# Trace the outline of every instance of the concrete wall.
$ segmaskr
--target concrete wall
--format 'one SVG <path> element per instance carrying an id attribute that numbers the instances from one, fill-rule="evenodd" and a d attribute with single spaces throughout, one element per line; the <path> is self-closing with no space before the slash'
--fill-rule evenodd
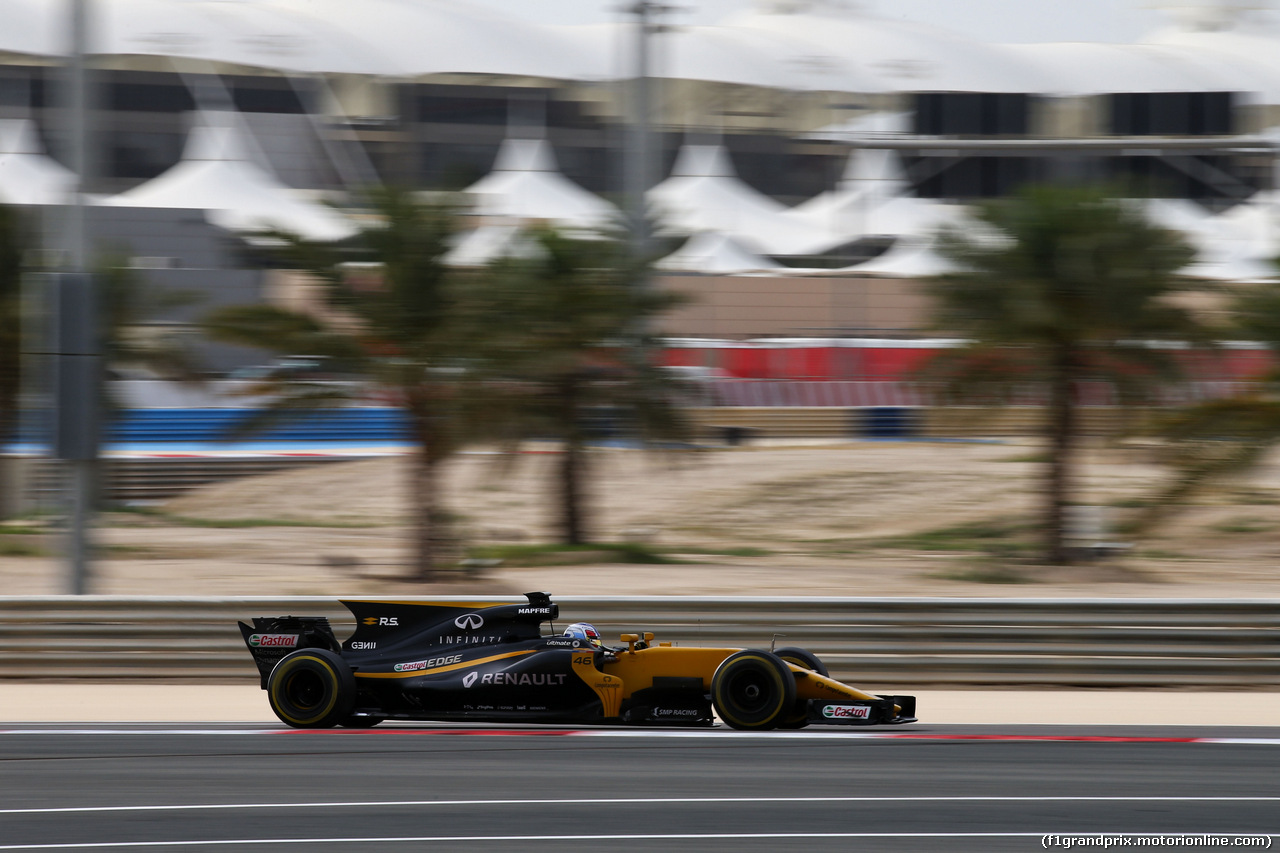
<path id="1" fill-rule="evenodd" d="M 692 301 L 668 313 L 660 324 L 664 333 L 673 336 L 735 338 L 782 336 L 892 335 L 916 332 L 927 325 L 928 303 L 919 281 L 858 276 L 734 276 L 666 275 L 655 280 L 658 287 L 686 294 Z"/>

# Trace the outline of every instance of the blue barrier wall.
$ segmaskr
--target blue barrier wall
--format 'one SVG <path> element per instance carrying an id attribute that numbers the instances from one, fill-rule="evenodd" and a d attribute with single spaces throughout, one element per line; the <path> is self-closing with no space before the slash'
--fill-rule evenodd
<path id="1" fill-rule="evenodd" d="M 247 432 L 239 431 L 259 412 L 245 409 L 131 409 L 117 413 L 109 425 L 105 439 L 107 444 L 182 443 L 210 443 L 224 441 L 270 441 L 293 442 L 325 441 L 378 442 L 403 442 L 409 438 L 404 414 L 399 409 L 371 407 L 300 411 Z"/>

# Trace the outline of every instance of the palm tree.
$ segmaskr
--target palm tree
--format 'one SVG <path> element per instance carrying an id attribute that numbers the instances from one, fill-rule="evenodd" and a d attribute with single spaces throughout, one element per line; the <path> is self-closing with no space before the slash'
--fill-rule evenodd
<path id="1" fill-rule="evenodd" d="M 202 362 L 193 345 L 197 332 L 186 324 L 157 322 L 168 312 L 196 304 L 201 300 L 197 294 L 158 285 L 148 281 L 140 271 L 126 265 L 124 254 L 104 255 L 98 264 L 94 276 L 102 312 L 102 360 L 109 375 L 130 369 L 140 369 L 160 378 L 189 385 L 201 385 L 204 379 Z M 114 391 L 110 384 L 104 384 L 102 397 L 103 423 L 109 423 L 126 404 Z"/>
<path id="2" fill-rule="evenodd" d="M 1068 563 L 1072 557 L 1065 543 L 1065 509 L 1071 500 L 1079 428 L 1077 396 L 1085 382 L 1106 382 L 1118 392 L 1121 400 L 1139 400 L 1161 379 L 1176 376 L 1177 362 L 1152 342 L 1201 340 L 1205 331 L 1192 315 L 1170 299 L 1183 287 L 1175 273 L 1192 259 L 1193 252 L 1179 237 L 1148 222 L 1135 208 L 1096 189 L 1037 186 L 980 207 L 971 230 L 945 232 L 941 250 L 962 270 L 931 283 L 936 325 L 965 337 L 971 342 L 948 359 L 946 391 L 952 399 L 991 398 L 1015 386 L 1033 386 L 1047 403 L 1043 431 L 1049 454 L 1043 489 L 1043 529 L 1046 557 L 1052 563 Z"/>
<path id="3" fill-rule="evenodd" d="M 16 208 L 0 205 L 0 445 L 10 440 L 17 425 L 20 382 L 21 318 L 21 297 L 25 247 L 27 243 L 27 233 Z"/>
<path id="4" fill-rule="evenodd" d="M 1154 424 L 1156 434 L 1166 441 L 1164 461 L 1177 472 L 1173 480 L 1133 523 L 1134 530 L 1143 530 L 1163 519 L 1176 507 L 1215 483 L 1253 468 L 1280 442 L 1280 401 L 1274 395 L 1275 384 L 1280 380 L 1280 367 L 1276 367 L 1251 393 L 1199 403 Z M 1230 300 L 1231 336 L 1265 344 L 1274 356 L 1280 352 L 1280 283 L 1268 282 L 1250 286 Z"/>
<path id="5" fill-rule="evenodd" d="M 455 218 L 448 208 L 418 202 L 406 193 L 387 188 L 370 195 L 376 217 L 349 245 L 319 244 L 278 233 L 287 246 L 282 251 L 294 267 L 311 273 L 323 284 L 324 311 L 310 315 L 266 305 L 240 306 L 216 312 L 207 319 L 206 330 L 216 339 L 288 353 L 327 356 L 341 369 L 361 375 L 381 389 L 405 414 L 416 448 L 410 468 L 410 491 L 415 523 L 415 569 L 419 580 L 432 580 L 436 565 L 442 514 L 438 507 L 438 466 L 456 450 L 466 433 L 458 421 L 464 400 L 457 365 L 469 344 L 459 319 L 462 293 L 458 274 L 443 264 Z M 338 405 L 350 399 L 353 388 L 332 384 L 279 382 L 270 389 L 280 394 L 271 407 L 274 412 Z"/>
<path id="6" fill-rule="evenodd" d="M 495 263 L 488 272 L 478 310 L 488 326 L 483 357 L 489 388 L 501 410 L 498 420 L 510 445 L 530 436 L 558 439 L 562 446 L 555 477 L 560 536 L 565 545 L 584 544 L 592 539 L 586 490 L 590 472 L 588 445 L 602 424 L 645 440 L 677 439 L 687 430 L 678 403 L 682 386 L 649 359 L 655 318 L 682 300 L 678 295 L 654 291 L 635 284 L 640 272 L 625 243 L 608 235 L 576 239 L 549 228 L 530 230 L 524 251 Z"/>
<path id="7" fill-rule="evenodd" d="M 103 313 L 103 359 L 108 368 L 142 368 L 168 380 L 194 382 L 201 377 L 202 367 L 191 346 L 190 330 L 182 324 L 163 324 L 158 321 L 164 313 L 198 303 L 199 295 L 152 284 L 134 268 L 126 266 L 121 256 L 105 256 L 95 272 Z"/>
<path id="8" fill-rule="evenodd" d="M 13 497 L 16 460 L 4 459 L 4 445 L 12 441 L 18 429 L 19 394 L 22 389 L 22 280 L 27 247 L 31 245 L 31 234 L 17 208 L 0 205 L 0 517 L 22 506 L 21 500 L 5 500 L 5 496 Z"/>

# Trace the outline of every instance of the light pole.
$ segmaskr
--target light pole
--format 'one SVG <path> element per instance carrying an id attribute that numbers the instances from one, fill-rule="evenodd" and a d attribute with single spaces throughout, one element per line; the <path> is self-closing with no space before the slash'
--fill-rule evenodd
<path id="1" fill-rule="evenodd" d="M 663 31 L 663 26 L 656 21 L 658 17 L 678 8 L 647 0 L 639 0 L 624 10 L 635 17 L 635 68 L 631 81 L 629 104 L 630 120 L 628 138 L 625 152 L 624 189 L 628 219 L 628 229 L 633 257 L 640 264 L 646 259 L 649 248 L 649 238 L 645 195 L 653 185 L 655 152 L 652 140 L 651 36 Z"/>
<path id="2" fill-rule="evenodd" d="M 56 455 L 67 462 L 68 480 L 67 560 L 69 593 L 85 594 L 89 573 L 89 526 L 98 449 L 98 397 L 100 392 L 99 315 L 94 284 L 88 270 L 88 246 L 85 209 L 86 177 L 88 173 L 88 85 L 85 61 L 88 39 L 88 0 L 70 0 L 70 43 L 67 64 L 67 152 L 76 178 L 66 211 L 65 255 L 61 274 L 52 276 L 54 324 L 54 443 Z"/>

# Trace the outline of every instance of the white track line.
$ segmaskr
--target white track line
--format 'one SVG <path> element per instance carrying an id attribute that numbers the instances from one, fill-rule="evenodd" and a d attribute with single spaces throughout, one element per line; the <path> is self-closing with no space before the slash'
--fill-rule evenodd
<path id="1" fill-rule="evenodd" d="M 957 741 L 988 742 L 1145 743 L 1280 746 L 1280 738 L 1236 737 L 1089 735 L 1081 734 L 985 734 L 918 731 L 852 731 L 845 729 L 814 731 L 740 731 L 725 729 L 693 730 L 607 730 L 428 728 L 393 728 L 373 730 L 307 730 L 266 728 L 164 729 L 128 729 L 104 727 L 82 727 L 78 728 L 44 728 L 0 729 L 0 737 L 8 735 L 151 736 L 179 735 L 184 736 L 250 736 L 254 735 L 351 737 L 440 736 L 619 738 L 628 739 L 746 739 L 814 741 L 823 740 L 880 740 L 900 742 Z"/>
<path id="2" fill-rule="evenodd" d="M 0 809 L 0 816 L 13 815 L 87 813 L 235 810 L 274 809 L 357 808 L 444 807 L 535 805 L 540 806 L 696 804 L 905 803 L 967 802 L 1020 803 L 1051 802 L 1202 802 L 1211 803 L 1234 802 L 1280 802 L 1280 796 L 1054 796 L 939 795 L 935 796 L 830 796 L 788 797 L 712 797 L 512 799 L 362 801 L 336 801 L 281 803 L 225 803 L 29 808 Z"/>
<path id="3" fill-rule="evenodd" d="M 102 842 L 16 845 L 0 845 L 0 850 L 74 850 L 169 847 L 247 846 L 311 844 L 438 843 L 520 842 L 552 841 L 557 842 L 592 841 L 732 840 L 875 839 L 1041 838 L 1056 833 L 1024 832 L 814 832 L 810 833 L 714 833 L 547 835 L 434 836 L 288 838 L 130 842 Z M 1207 833 L 1108 833 L 1109 836 L 1151 837 L 1158 836 L 1201 837 Z M 1099 835 L 1098 831 L 1073 831 L 1057 833 L 1064 836 Z M 1249 833 L 1234 832 L 1232 836 L 1268 836 L 1265 832 Z"/>

